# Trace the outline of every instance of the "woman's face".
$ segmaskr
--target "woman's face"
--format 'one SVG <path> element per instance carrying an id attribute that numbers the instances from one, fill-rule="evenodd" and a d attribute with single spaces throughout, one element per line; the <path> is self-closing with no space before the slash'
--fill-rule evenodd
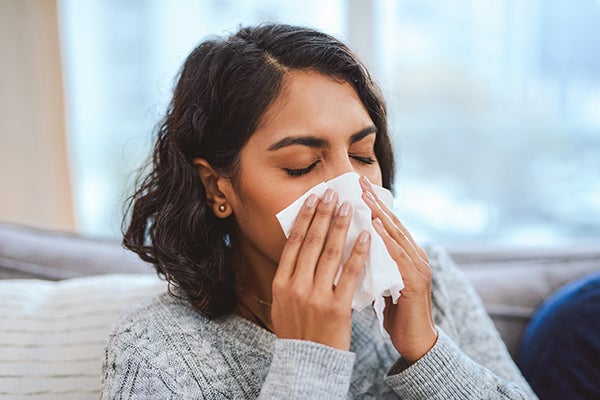
<path id="1" fill-rule="evenodd" d="M 314 185 L 351 171 L 367 176 L 371 182 L 381 185 L 381 171 L 374 152 L 376 129 L 365 107 L 350 84 L 315 72 L 291 71 L 286 74 L 281 91 L 262 117 L 258 127 L 241 151 L 236 185 L 229 184 L 224 191 L 237 223 L 242 260 L 246 262 L 257 262 L 277 264 L 285 242 L 285 237 L 275 216 Z"/>

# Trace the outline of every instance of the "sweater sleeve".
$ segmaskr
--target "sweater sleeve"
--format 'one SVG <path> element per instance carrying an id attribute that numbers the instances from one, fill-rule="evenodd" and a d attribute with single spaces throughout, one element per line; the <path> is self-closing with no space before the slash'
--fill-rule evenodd
<path id="1" fill-rule="evenodd" d="M 308 341 L 285 339 L 276 339 L 274 343 L 272 361 L 259 397 L 263 400 L 272 399 L 317 399 L 330 400 L 347 398 L 355 358 L 355 354 Z"/>
<path id="2" fill-rule="evenodd" d="M 450 332 L 446 332 L 438 326 L 438 340 L 432 349 L 418 361 L 408 367 L 402 358 L 389 371 L 386 381 L 397 394 L 406 399 L 463 399 L 482 398 L 489 399 L 537 399 L 511 358 L 493 323 L 487 314 L 481 301 L 474 289 L 445 252 L 438 248 L 428 249 L 433 277 L 433 304 L 440 312 Z"/>

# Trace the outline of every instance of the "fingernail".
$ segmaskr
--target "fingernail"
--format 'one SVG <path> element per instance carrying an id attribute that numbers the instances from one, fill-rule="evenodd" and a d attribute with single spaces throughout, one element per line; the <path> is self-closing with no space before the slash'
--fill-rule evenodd
<path id="1" fill-rule="evenodd" d="M 373 189 L 373 187 L 372 185 L 366 176 L 362 176 L 361 179 L 364 184 L 370 189 Z"/>
<path id="2" fill-rule="evenodd" d="M 312 194 L 306 199 L 305 204 L 307 207 L 312 208 L 316 205 L 317 200 L 317 196 L 314 194 Z"/>
<path id="3" fill-rule="evenodd" d="M 373 222 L 381 228 L 383 228 L 383 226 L 382 222 L 379 218 L 375 218 Z"/>
<path id="4" fill-rule="evenodd" d="M 347 216 L 349 213 L 350 209 L 350 205 L 347 203 L 343 203 L 339 210 L 338 215 L 338 216 L 343 217 Z"/>
<path id="5" fill-rule="evenodd" d="M 333 200 L 335 192 L 331 189 L 327 189 L 323 198 L 323 202 L 325 203 L 329 203 Z"/>
<path id="6" fill-rule="evenodd" d="M 368 242 L 370 237 L 369 233 L 365 231 L 361 232 L 358 238 L 359 242 L 359 243 L 364 244 Z"/>

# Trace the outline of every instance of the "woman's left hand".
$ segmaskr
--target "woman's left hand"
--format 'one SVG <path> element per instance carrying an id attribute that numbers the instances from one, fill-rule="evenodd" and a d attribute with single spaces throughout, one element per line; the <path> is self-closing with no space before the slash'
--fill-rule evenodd
<path id="1" fill-rule="evenodd" d="M 372 211 L 374 228 L 383 240 L 388 252 L 397 265 L 405 285 L 397 304 L 393 304 L 391 298 L 387 297 L 384 312 L 384 326 L 397 350 L 408 362 L 413 363 L 426 354 L 433 346 L 437 339 L 437 333 L 432 315 L 431 298 L 431 272 L 426 252 L 416 244 L 410 234 L 384 202 L 377 197 L 370 183 L 366 177 L 361 177 L 360 181 L 363 192 L 362 198 Z"/>

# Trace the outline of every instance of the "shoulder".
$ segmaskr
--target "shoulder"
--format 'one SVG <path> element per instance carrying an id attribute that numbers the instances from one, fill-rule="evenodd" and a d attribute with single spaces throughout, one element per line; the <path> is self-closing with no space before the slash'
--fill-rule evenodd
<path id="1" fill-rule="evenodd" d="M 175 297 L 169 293 L 165 292 L 125 310 L 114 323 L 108 340 L 107 351 L 130 352 L 134 351 L 161 363 L 171 363 L 175 360 L 192 360 L 196 364 L 208 358 L 220 358 L 224 353 L 265 351 L 270 348 L 271 340 L 269 332 L 265 331 L 242 318 L 232 314 L 217 318 L 209 318 L 196 311 L 186 300 Z"/>
<path id="2" fill-rule="evenodd" d="M 171 363 L 175 360 L 187 360 L 193 364 L 202 364 L 208 359 L 223 359 L 233 354 L 237 355 L 268 356 L 274 339 L 274 335 L 239 316 L 232 314 L 217 318 L 209 318 L 199 313 L 185 300 L 166 292 L 147 300 L 123 312 L 113 326 L 107 346 L 107 350 L 124 351 L 142 353 L 164 363 Z"/>
<path id="3" fill-rule="evenodd" d="M 184 353 L 189 346 L 181 346 L 181 343 L 176 343 L 185 331 L 186 320 L 194 319 L 201 320 L 202 316 L 194 316 L 185 304 L 164 293 L 124 311 L 113 325 L 105 350 L 103 388 L 103 398 L 128 397 L 142 396 L 160 398 L 168 398 L 181 395 L 184 384 L 190 378 L 183 378 L 187 374 L 184 359 L 179 354 L 175 358 L 172 353 Z"/>
<path id="4" fill-rule="evenodd" d="M 125 310 L 114 323 L 111 332 L 111 336 L 121 335 L 126 334 L 132 336 L 136 336 L 166 334 L 177 332 L 185 331 L 188 326 L 193 325 L 195 330 L 187 330 L 191 333 L 197 333 L 197 328 L 210 329 L 211 325 L 211 321 L 207 318 L 196 312 L 186 301 L 174 297 L 165 291 L 164 293 L 144 301 Z"/>
<path id="5" fill-rule="evenodd" d="M 210 352 L 210 346 L 205 345 L 212 340 L 216 328 L 210 320 L 196 312 L 183 300 L 175 298 L 166 292 L 147 300 L 124 311 L 113 325 L 106 348 L 107 355 L 112 355 L 124 362 L 129 359 L 134 358 L 142 360 L 147 364 L 166 370 L 177 360 L 182 360 L 186 358 L 186 353 L 191 351 L 192 346 L 186 346 L 185 343 L 194 343 L 194 357 L 203 356 L 199 349 Z M 178 357 L 173 357 L 173 353 L 177 353 Z"/>
<path id="6" fill-rule="evenodd" d="M 112 327 L 110 338 L 121 336 L 126 337 L 130 340 L 136 340 L 139 345 L 142 341 L 144 348 L 159 346 L 163 346 L 166 342 L 175 341 L 179 343 L 183 341 L 190 341 L 203 344 L 202 349 L 212 346 L 230 348 L 235 347 L 265 350 L 272 344 L 273 335 L 269 332 L 234 314 L 230 314 L 217 318 L 209 318 L 196 311 L 186 300 L 175 297 L 166 292 L 147 300 L 123 312 Z"/>
<path id="7" fill-rule="evenodd" d="M 175 298 L 166 292 L 125 311 L 114 325 L 105 349 L 104 376 L 104 389 L 107 394 L 114 388 L 139 385 L 130 392 L 143 393 L 147 382 L 158 382 L 162 392 L 197 394 L 216 393 L 226 397 L 235 397 L 234 393 L 242 393 L 246 390 L 256 391 L 264 377 L 262 372 L 271 360 L 269 352 L 271 345 L 270 338 L 260 332 L 259 328 L 237 316 L 231 315 L 213 320 L 199 314 L 184 300 Z"/>

